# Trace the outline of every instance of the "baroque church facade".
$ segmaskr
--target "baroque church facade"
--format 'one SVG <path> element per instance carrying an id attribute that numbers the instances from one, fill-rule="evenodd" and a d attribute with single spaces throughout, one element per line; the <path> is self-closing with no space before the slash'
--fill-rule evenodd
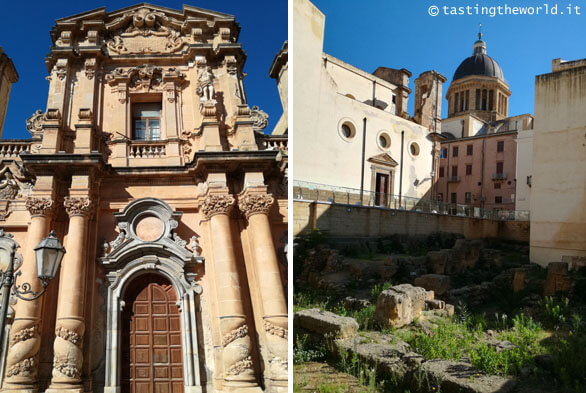
<path id="1" fill-rule="evenodd" d="M 145 3 L 111 12 L 101 8 L 58 20 L 51 31 L 53 45 L 47 59 L 49 90 L 46 109 L 37 111 L 26 123 L 31 139 L 0 141 L 0 226 L 18 245 L 19 283 L 30 282 L 34 291 L 42 289 L 35 268 L 35 247 L 52 229 L 67 250 L 60 271 L 43 296 L 34 301 L 11 300 L 11 320 L 2 355 L 2 392 L 272 392 L 287 390 L 287 311 L 286 294 L 287 170 L 286 136 L 263 135 L 264 113 L 247 105 L 242 72 L 246 57 L 238 38 L 240 28 L 232 15 L 186 6 L 180 11 Z M 286 66 L 286 52 L 271 66 L 271 74 L 281 75 Z"/>

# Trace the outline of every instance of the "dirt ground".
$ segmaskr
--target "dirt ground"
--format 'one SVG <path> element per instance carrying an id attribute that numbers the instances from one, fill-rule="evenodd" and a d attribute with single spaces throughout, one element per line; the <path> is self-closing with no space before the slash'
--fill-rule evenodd
<path id="1" fill-rule="evenodd" d="M 369 390 L 369 388 L 360 384 L 358 378 L 341 372 L 326 363 L 309 362 L 294 366 L 294 393 L 300 392 L 323 393 L 380 393 L 376 390 Z"/>

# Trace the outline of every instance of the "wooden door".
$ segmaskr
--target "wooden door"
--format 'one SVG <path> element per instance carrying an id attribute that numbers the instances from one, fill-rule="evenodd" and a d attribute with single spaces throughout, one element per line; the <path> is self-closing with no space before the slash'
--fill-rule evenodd
<path id="1" fill-rule="evenodd" d="M 385 174 L 377 173 L 376 176 L 376 183 L 375 206 L 386 206 L 387 202 L 388 184 L 389 175 Z"/>
<path id="2" fill-rule="evenodd" d="M 126 292 L 122 324 L 122 379 L 121 383 L 123 392 L 136 393 L 184 393 L 180 316 L 175 289 L 166 279 L 157 275 L 147 275 L 140 277 L 131 284 Z"/>

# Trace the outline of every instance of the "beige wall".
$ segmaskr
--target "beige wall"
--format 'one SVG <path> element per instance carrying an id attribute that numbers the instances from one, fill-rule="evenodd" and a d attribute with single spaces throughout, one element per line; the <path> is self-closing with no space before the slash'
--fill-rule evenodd
<path id="1" fill-rule="evenodd" d="M 562 62 L 558 60 L 553 62 L 554 72 L 537 76 L 535 84 L 535 116 L 532 175 L 531 216 L 531 244 L 530 257 L 532 261 L 543 265 L 555 261 L 561 261 L 563 256 L 586 255 L 586 114 L 586 61 Z"/>
<path id="2" fill-rule="evenodd" d="M 325 21 L 324 15 L 307 0 L 295 0 L 293 22 L 295 54 L 294 125 L 295 129 L 294 166 L 294 180 L 359 189 L 361 184 L 363 129 L 363 119 L 367 118 L 364 158 L 364 191 L 373 190 L 372 172 L 376 170 L 368 159 L 386 153 L 398 164 L 394 169 L 391 193 L 399 194 L 399 181 L 401 150 L 401 134 L 404 133 L 403 175 L 402 194 L 411 197 L 423 197 L 431 186 L 430 175 L 432 164 L 432 145 L 427 129 L 413 122 L 394 115 L 393 95 L 399 94 L 396 86 L 333 57 L 322 53 L 323 34 Z M 376 83 L 376 100 L 388 104 L 383 110 L 363 102 L 372 102 L 373 83 Z M 343 123 L 349 123 L 355 131 L 352 138 L 341 137 L 340 129 Z M 380 134 L 385 132 L 390 140 L 390 146 L 383 148 L 378 143 Z M 410 153 L 410 145 L 413 141 L 419 146 L 419 153 L 416 157 Z M 393 166 L 378 165 L 379 169 L 392 173 Z M 419 186 L 413 185 L 417 179 Z"/>
<path id="3" fill-rule="evenodd" d="M 329 236 L 340 238 L 373 238 L 395 234 L 416 235 L 423 235 L 440 232 L 459 233 L 470 239 L 493 238 L 527 242 L 529 238 L 529 222 L 500 221 L 414 212 L 410 211 L 390 210 L 375 208 L 309 202 L 293 201 L 293 236 L 312 229 L 312 219 L 316 222 L 318 228 L 323 231 L 327 231 Z"/>

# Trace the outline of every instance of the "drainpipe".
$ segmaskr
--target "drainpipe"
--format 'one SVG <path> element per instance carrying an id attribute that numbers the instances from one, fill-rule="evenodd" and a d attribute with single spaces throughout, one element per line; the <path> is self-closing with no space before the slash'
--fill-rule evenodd
<path id="1" fill-rule="evenodd" d="M 361 172 L 361 176 L 360 197 L 360 203 L 362 206 L 363 202 L 364 182 L 365 157 L 365 153 L 366 135 L 366 125 L 367 119 L 365 116 L 363 119 L 363 132 L 362 151 L 362 155 Z"/>
<path id="2" fill-rule="evenodd" d="M 435 154 L 437 145 L 439 145 L 441 155 L 441 145 L 438 140 L 434 140 L 433 152 L 432 157 L 432 172 L 434 175 L 432 178 L 431 196 L 430 200 L 434 201 L 437 200 L 437 181 L 439 181 L 439 177 L 437 171 L 436 155 Z M 437 128 L 439 95 L 438 92 L 439 90 L 437 74 L 434 69 L 434 78 L 436 90 L 435 94 L 436 96 L 436 100 L 434 119 L 434 133 L 438 132 Z"/>
<path id="3" fill-rule="evenodd" d="M 376 93 L 375 95 L 376 87 L 376 82 L 377 81 L 373 80 L 372 95 L 372 106 L 375 107 L 376 107 L 375 102 L 376 104 Z"/>
<path id="4" fill-rule="evenodd" d="M 447 165 L 445 173 L 446 185 L 446 193 L 444 201 L 444 203 L 452 203 L 450 202 L 449 201 L 449 177 L 451 173 L 450 162 L 450 153 L 451 149 L 450 148 L 451 144 L 449 143 L 448 142 L 447 149 Z"/>
<path id="5" fill-rule="evenodd" d="M 481 182 L 480 195 L 481 209 L 484 209 L 485 202 L 483 199 L 484 178 L 485 166 L 485 139 L 483 138 L 482 142 L 482 146 L 481 153 L 482 151 L 481 157 L 482 161 L 481 170 Z"/>
<path id="6" fill-rule="evenodd" d="M 399 207 L 401 207 L 402 197 L 402 184 L 403 174 L 403 170 L 404 142 L 404 131 L 402 131 L 401 134 L 401 144 L 400 165 L 400 174 L 399 195 Z"/>

